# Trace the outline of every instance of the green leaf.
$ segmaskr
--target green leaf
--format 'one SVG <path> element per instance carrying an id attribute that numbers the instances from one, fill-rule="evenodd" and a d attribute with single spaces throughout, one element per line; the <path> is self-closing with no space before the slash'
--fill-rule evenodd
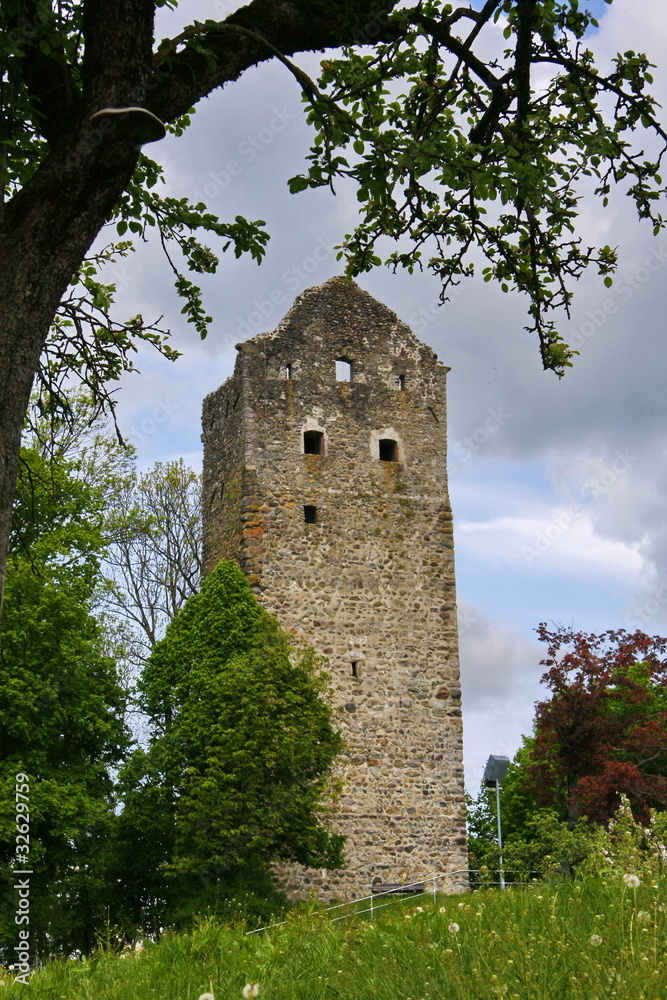
<path id="1" fill-rule="evenodd" d="M 288 184 L 288 188 L 291 194 L 297 193 L 306 189 L 310 186 L 307 178 L 301 175 L 299 175 L 289 179 Z"/>

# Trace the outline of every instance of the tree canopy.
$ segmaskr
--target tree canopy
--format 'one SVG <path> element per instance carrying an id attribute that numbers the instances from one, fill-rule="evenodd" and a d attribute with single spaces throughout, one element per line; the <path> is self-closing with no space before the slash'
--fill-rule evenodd
<path id="1" fill-rule="evenodd" d="M 157 463 L 147 472 L 140 474 L 133 468 L 111 478 L 114 488 L 105 512 L 105 529 L 109 543 L 103 569 L 106 580 L 104 607 L 117 619 L 124 620 L 134 635 L 138 662 L 145 660 L 155 643 L 163 637 L 167 625 L 176 615 L 187 598 L 198 591 L 201 577 L 201 477 L 181 461 Z"/>
<path id="2" fill-rule="evenodd" d="M 641 831 L 636 836 L 649 849 L 656 813 L 660 818 L 660 843 L 664 843 L 667 811 L 667 638 L 619 629 L 596 635 L 561 627 L 550 629 L 543 623 L 537 632 L 549 651 L 542 663 L 548 669 L 542 678 L 551 696 L 537 704 L 532 737 L 524 737 L 502 784 L 501 807 L 505 863 L 517 873 L 569 872 L 587 858 L 597 857 L 596 865 L 604 867 L 604 859 L 597 850 L 606 843 L 603 833 L 627 828 L 623 815 L 633 816 Z M 472 868 L 498 869 L 495 792 L 483 787 L 477 797 L 468 800 L 469 847 Z"/>
<path id="3" fill-rule="evenodd" d="M 562 628 L 550 631 L 543 623 L 537 632 L 548 647 L 548 658 L 541 662 L 549 668 L 542 679 L 551 692 L 551 698 L 537 705 L 534 742 L 529 770 L 537 793 L 537 804 L 554 806 L 572 825 L 581 815 L 596 823 L 606 823 L 625 794 L 638 818 L 646 822 L 649 808 L 667 809 L 667 638 L 619 630 L 593 635 Z"/>
<path id="4" fill-rule="evenodd" d="M 0 853 L 2 857 L 0 948 L 10 962 L 16 942 L 15 897 L 10 862 L 16 866 L 16 774 L 25 774 L 29 840 L 24 840 L 32 870 L 30 926 L 33 954 L 89 949 L 94 945 L 94 926 L 103 920 L 109 889 L 105 879 L 105 846 L 115 817 L 112 772 L 129 748 L 129 735 L 124 722 L 125 698 L 113 659 L 107 655 L 102 630 L 93 612 L 99 562 L 104 548 L 99 495 L 61 463 L 50 463 L 35 449 L 25 450 L 22 456 L 0 649 Z"/>
<path id="5" fill-rule="evenodd" d="M 200 907 L 208 894 L 240 878 L 253 885 L 265 877 L 270 863 L 284 858 L 315 867 L 336 868 L 342 864 L 342 837 L 328 833 L 322 820 L 323 800 L 331 786 L 332 764 L 343 744 L 331 725 L 331 711 L 319 696 L 324 683 L 312 653 L 306 651 L 296 658 L 275 620 L 258 604 L 237 564 L 223 562 L 204 579 L 200 592 L 190 597 L 154 648 L 139 682 L 141 706 L 150 719 L 149 746 L 132 757 L 122 775 L 126 790 L 119 834 L 130 855 L 143 858 L 143 870 L 136 875 L 136 908 L 150 908 L 159 897 Z M 142 852 L 131 846 L 134 837 L 141 838 Z"/>
<path id="6" fill-rule="evenodd" d="M 268 235 L 261 220 L 220 220 L 202 205 L 159 193 L 163 169 L 137 147 L 161 132 L 137 129 L 137 114 L 99 114 L 106 109 L 141 108 L 180 136 L 196 103 L 258 63 L 276 58 L 294 75 L 316 134 L 306 171 L 291 181 L 292 191 L 349 179 L 358 186 L 359 224 L 340 251 L 350 275 L 379 264 L 384 237 L 400 241 L 387 258 L 391 266 L 430 267 L 442 278 L 442 294 L 475 268 L 475 249 L 488 258 L 483 277 L 525 294 L 544 365 L 562 375 L 573 354 L 553 323 L 552 310 L 570 308 L 571 285 L 590 264 L 609 282 L 617 260 L 614 247 L 587 247 L 576 230 L 580 179 L 591 176 L 604 203 L 613 184 L 622 184 L 657 232 L 664 224 L 656 204 L 664 189 L 660 172 L 666 137 L 652 96 L 649 58 L 629 48 L 609 67 L 597 69 L 585 39 L 595 21 L 576 0 L 487 0 L 477 8 L 438 0 L 402 5 L 393 0 L 255 0 L 224 18 L 189 24 L 175 37 L 155 42 L 154 17 L 159 6 L 177 7 L 176 0 L 124 0 L 110 5 L 94 0 L 2 0 L 0 7 L 0 167 L 3 189 L 0 223 L 0 575 L 3 569 L 22 424 L 35 375 L 46 393 L 58 399 L 72 373 L 109 402 L 108 382 L 129 368 L 139 339 L 173 357 L 164 330 L 140 316 L 117 320 L 111 307 L 115 288 L 99 279 L 99 264 L 129 252 L 131 239 L 155 233 L 165 250 L 186 317 L 203 337 L 210 320 L 192 274 L 215 272 L 219 253 L 201 240 L 202 231 L 220 248 L 262 259 Z M 339 49 L 323 62 L 320 80 L 311 80 L 292 59 L 298 52 Z M 118 236 L 91 252 L 93 242 L 107 222 L 114 225 Z M 491 62 L 482 55 L 492 38 L 498 50 Z"/>

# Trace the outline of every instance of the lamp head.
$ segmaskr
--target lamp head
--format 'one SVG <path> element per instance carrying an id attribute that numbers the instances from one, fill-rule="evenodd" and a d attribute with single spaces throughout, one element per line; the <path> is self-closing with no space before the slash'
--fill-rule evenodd
<path id="1" fill-rule="evenodd" d="M 495 785 L 502 782 L 506 774 L 510 761 L 508 757 L 501 755 L 490 755 L 487 762 L 484 773 L 484 782 L 487 787 Z"/>

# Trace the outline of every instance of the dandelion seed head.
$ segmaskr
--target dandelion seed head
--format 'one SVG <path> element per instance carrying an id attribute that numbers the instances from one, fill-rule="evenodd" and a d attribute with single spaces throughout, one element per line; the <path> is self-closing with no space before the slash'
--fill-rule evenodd
<path id="1" fill-rule="evenodd" d="M 198 1000 L 214 1000 L 214 996 L 211 992 L 208 992 L 201 994 Z"/>
<path id="2" fill-rule="evenodd" d="M 459 932 L 460 928 L 458 924 L 454 922 L 453 922 L 448 925 L 448 931 L 451 933 L 455 934 Z"/>
<path id="3" fill-rule="evenodd" d="M 590 937 L 590 944 L 594 947 L 600 947 L 603 943 L 603 938 L 596 934 L 592 934 Z"/>
<path id="4" fill-rule="evenodd" d="M 259 987 L 257 983 L 253 982 L 248 982 L 244 987 L 242 993 L 245 1000 L 251 1000 L 258 995 Z"/>
<path id="5" fill-rule="evenodd" d="M 623 874 L 623 880 L 625 884 L 628 888 L 634 889 L 638 888 L 641 884 L 640 880 L 637 875 L 633 874 Z"/>
<path id="6" fill-rule="evenodd" d="M 644 923 L 652 923 L 652 914 L 647 911 L 641 911 L 637 912 L 637 922 Z"/>
<path id="7" fill-rule="evenodd" d="M 439 912 L 442 913 L 446 913 L 446 907 L 442 906 L 439 908 Z"/>

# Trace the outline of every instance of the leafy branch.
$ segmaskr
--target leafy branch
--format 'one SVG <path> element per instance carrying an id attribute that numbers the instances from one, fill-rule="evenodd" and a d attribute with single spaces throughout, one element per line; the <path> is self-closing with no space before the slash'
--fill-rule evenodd
<path id="1" fill-rule="evenodd" d="M 377 251 L 387 237 L 400 245 L 384 259 L 390 267 L 429 268 L 442 280 L 441 301 L 462 277 L 473 274 L 480 254 L 487 258 L 483 278 L 498 281 L 505 292 L 515 289 L 528 296 L 529 329 L 538 336 L 543 365 L 561 377 L 574 356 L 551 316 L 557 310 L 569 317 L 573 283 L 592 265 L 609 286 L 618 261 L 614 247 L 587 247 L 576 230 L 580 181 L 588 175 L 600 179 L 596 192 L 606 206 L 612 183 L 624 182 L 641 218 L 650 219 L 656 234 L 665 224 L 657 205 L 665 190 L 659 169 L 667 147 L 667 133 L 659 121 L 657 101 L 646 91 L 652 80 L 647 56 L 630 51 L 618 55 L 609 73 L 598 72 L 582 39 L 595 20 L 573 0 L 535 5 L 524 0 L 491 0 L 479 11 L 464 10 L 436 0 L 396 12 L 386 33 L 390 40 L 377 46 L 373 55 L 349 48 L 341 58 L 323 61 L 316 100 L 305 91 L 309 121 L 316 131 L 307 171 L 289 181 L 292 192 L 333 184 L 338 177 L 356 184 L 362 219 L 340 248 L 349 273 L 356 276 L 382 262 Z M 473 49 L 479 35 L 502 29 L 503 38 L 516 40 L 497 61 L 484 61 Z M 645 130 L 661 147 L 653 159 L 632 146 L 631 135 L 639 129 Z M 555 71 L 546 88 L 537 91 L 531 81 L 532 66 L 551 64 Z M 473 29 L 459 38 L 457 28 L 472 19 Z M 611 112 L 606 98 L 615 99 Z"/>

